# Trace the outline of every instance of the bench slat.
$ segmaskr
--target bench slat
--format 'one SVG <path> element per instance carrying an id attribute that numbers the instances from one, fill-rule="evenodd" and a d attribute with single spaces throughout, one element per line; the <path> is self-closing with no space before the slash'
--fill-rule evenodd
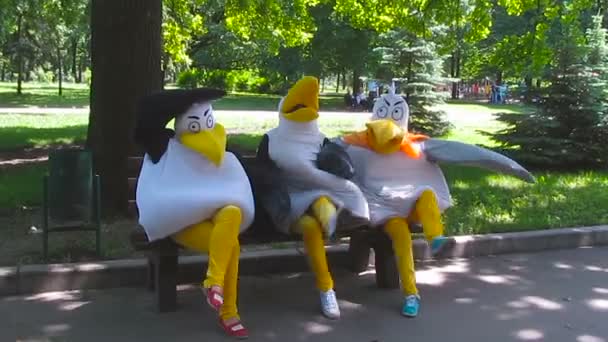
<path id="1" fill-rule="evenodd" d="M 136 198 L 137 180 L 139 179 L 136 177 L 129 177 L 128 180 L 128 186 L 129 196 L 129 200 L 135 200 Z"/>
<path id="2" fill-rule="evenodd" d="M 137 218 L 138 216 L 138 210 L 137 205 L 135 200 L 134 199 L 128 201 L 128 210 L 129 218 Z"/>
<path id="3" fill-rule="evenodd" d="M 143 157 L 137 156 L 131 156 L 133 157 L 129 157 L 127 162 L 128 168 L 128 176 L 131 177 L 137 177 L 139 174 L 143 161 Z"/>

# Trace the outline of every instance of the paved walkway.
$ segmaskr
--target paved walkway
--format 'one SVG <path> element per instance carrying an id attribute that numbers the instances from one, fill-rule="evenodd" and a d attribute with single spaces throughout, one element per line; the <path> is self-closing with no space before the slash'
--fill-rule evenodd
<path id="1" fill-rule="evenodd" d="M 468 260 L 454 260 L 419 264 L 418 276 L 424 305 L 417 319 L 407 319 L 398 315 L 400 293 L 395 290 L 379 290 L 375 288 L 373 274 L 352 275 L 340 270 L 334 271 L 343 315 L 341 321 L 329 321 L 318 315 L 316 298 L 310 274 L 261 277 L 242 277 L 240 305 L 243 317 L 252 332 L 251 341 L 351 341 L 355 342 L 416 341 L 565 341 L 588 342 L 608 341 L 608 248 L 583 248 L 579 249 L 523 255 L 509 255 Z M 202 301 L 202 296 L 197 288 L 187 287 L 179 292 L 180 309 L 177 313 L 155 314 L 151 293 L 139 288 L 93 291 L 49 293 L 23 297 L 0 298 L 0 341 L 227 341 L 215 324 L 211 311 Z"/>

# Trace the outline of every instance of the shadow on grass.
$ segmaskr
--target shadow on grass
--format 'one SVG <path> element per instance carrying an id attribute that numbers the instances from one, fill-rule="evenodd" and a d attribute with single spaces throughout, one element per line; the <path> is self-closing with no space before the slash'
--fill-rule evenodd
<path id="1" fill-rule="evenodd" d="M 13 151 L 19 149 L 31 147 L 49 146 L 63 144 L 69 144 L 81 142 L 86 139 L 87 125 L 71 125 L 62 127 L 48 128 L 36 128 L 24 126 L 20 126 L 0 127 L 0 153 L 3 151 Z"/>

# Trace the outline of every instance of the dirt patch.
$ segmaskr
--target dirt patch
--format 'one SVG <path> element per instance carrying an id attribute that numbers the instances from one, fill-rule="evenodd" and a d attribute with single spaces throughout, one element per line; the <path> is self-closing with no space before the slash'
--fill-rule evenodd
<path id="1" fill-rule="evenodd" d="M 119 220 L 103 223 L 101 229 L 101 256 L 95 254 L 95 232 L 90 231 L 62 232 L 54 232 L 49 235 L 49 263 L 81 262 L 90 261 L 140 257 L 144 255 L 133 250 L 130 244 L 129 236 L 136 222 L 129 220 Z M 40 208 L 33 208 L 25 207 L 14 211 L 11 215 L 0 217 L 0 266 L 12 266 L 22 264 L 44 263 L 43 253 L 42 214 Z"/>

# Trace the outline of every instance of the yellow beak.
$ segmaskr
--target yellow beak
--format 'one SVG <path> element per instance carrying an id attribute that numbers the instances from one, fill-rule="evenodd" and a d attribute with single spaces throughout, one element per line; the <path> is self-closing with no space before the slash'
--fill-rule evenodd
<path id="1" fill-rule="evenodd" d="M 217 166 L 221 165 L 224 157 L 226 145 L 226 133 L 224 127 L 216 122 L 214 129 L 206 130 L 195 133 L 189 133 L 191 132 L 183 133 L 179 138 L 181 143 L 186 146 L 200 153 Z"/>
<path id="2" fill-rule="evenodd" d="M 368 142 L 371 148 L 378 153 L 387 154 L 393 153 L 399 151 L 406 132 L 400 127 L 390 120 L 377 120 L 366 123 L 367 131 L 367 136 Z"/>
<path id="3" fill-rule="evenodd" d="M 319 83 L 315 77 L 309 76 L 305 76 L 297 82 L 289 91 L 283 102 L 281 109 L 283 116 L 289 120 L 299 122 L 308 122 L 318 118 L 319 102 L 318 103 Z"/>

